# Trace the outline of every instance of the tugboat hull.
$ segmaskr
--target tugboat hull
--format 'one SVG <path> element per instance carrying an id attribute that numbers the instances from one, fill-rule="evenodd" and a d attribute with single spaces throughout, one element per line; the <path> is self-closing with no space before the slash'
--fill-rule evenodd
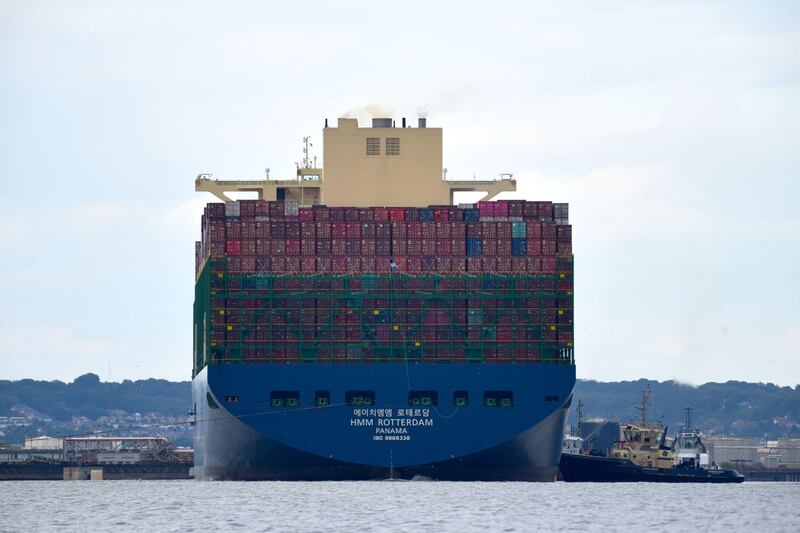
<path id="1" fill-rule="evenodd" d="M 710 470 L 698 468 L 683 468 L 675 467 L 667 469 L 651 468 L 639 466 L 629 461 L 610 457 L 568 454 L 562 454 L 560 461 L 560 470 L 564 481 L 569 482 L 658 482 L 681 483 L 740 483 L 744 481 L 744 477 L 735 470 Z"/>

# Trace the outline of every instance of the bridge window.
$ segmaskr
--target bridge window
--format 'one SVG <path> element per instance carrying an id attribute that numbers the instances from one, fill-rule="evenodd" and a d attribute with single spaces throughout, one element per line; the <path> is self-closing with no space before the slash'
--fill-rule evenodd
<path id="1" fill-rule="evenodd" d="M 409 405 L 416 406 L 434 406 L 438 405 L 438 392 L 434 391 L 410 391 L 408 394 L 408 399 Z"/>
<path id="2" fill-rule="evenodd" d="M 366 155 L 380 155 L 380 138 L 366 138 Z"/>
<path id="3" fill-rule="evenodd" d="M 375 395 L 374 391 L 346 391 L 345 399 L 348 406 L 370 406 L 375 404 Z"/>
<path id="4" fill-rule="evenodd" d="M 298 407 L 300 403 L 299 395 L 299 391 L 272 391 L 270 394 L 270 406 L 278 408 L 283 407 Z"/>
<path id="5" fill-rule="evenodd" d="M 486 391 L 484 394 L 484 406 L 489 407 L 513 407 L 513 391 Z"/>
<path id="6" fill-rule="evenodd" d="M 388 137 L 386 140 L 386 155 L 400 155 L 400 139 L 396 138 Z"/>
<path id="7" fill-rule="evenodd" d="M 454 398 L 453 402 L 456 407 L 466 407 L 468 404 L 468 391 L 454 391 Z"/>
<path id="8" fill-rule="evenodd" d="M 326 407 L 330 405 L 330 391 L 315 391 L 315 405 L 318 407 Z"/>

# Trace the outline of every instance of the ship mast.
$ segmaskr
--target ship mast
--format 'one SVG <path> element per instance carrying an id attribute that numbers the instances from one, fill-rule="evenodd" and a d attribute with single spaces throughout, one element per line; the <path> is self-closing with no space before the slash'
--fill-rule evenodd
<path id="1" fill-rule="evenodd" d="M 649 401 L 651 396 L 652 392 L 649 385 L 641 391 L 641 400 L 639 405 L 634 408 L 640 412 L 640 421 L 643 428 L 646 425 Z"/>

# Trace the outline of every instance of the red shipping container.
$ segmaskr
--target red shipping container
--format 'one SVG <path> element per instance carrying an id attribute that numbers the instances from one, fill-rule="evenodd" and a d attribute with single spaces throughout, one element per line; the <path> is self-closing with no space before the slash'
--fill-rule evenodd
<path id="1" fill-rule="evenodd" d="M 477 205 L 481 217 L 495 217 L 495 203 L 490 201 L 480 201 Z"/>
<path id="2" fill-rule="evenodd" d="M 312 208 L 314 215 L 314 221 L 330 221 L 330 210 L 325 207 L 315 207 Z"/>
<path id="3" fill-rule="evenodd" d="M 415 239 L 409 238 L 407 241 L 407 254 L 410 256 L 418 256 L 422 255 L 422 239 Z"/>
<path id="4" fill-rule="evenodd" d="M 316 223 L 312 221 L 304 221 L 300 223 L 300 239 L 314 239 L 317 237 L 316 230 Z"/>
<path id="5" fill-rule="evenodd" d="M 331 240 L 331 251 L 332 255 L 337 256 L 347 256 L 347 243 L 346 239 L 341 239 L 335 238 Z"/>
<path id="6" fill-rule="evenodd" d="M 271 236 L 270 223 L 269 221 L 256 220 L 255 224 L 256 226 L 256 238 L 267 238 Z"/>
<path id="7" fill-rule="evenodd" d="M 210 244 L 210 254 L 215 257 L 220 257 L 225 255 L 226 243 L 225 241 L 218 242 L 213 240 Z"/>
<path id="8" fill-rule="evenodd" d="M 375 238 L 380 239 L 391 239 L 391 224 L 388 222 L 377 222 L 375 225 Z"/>
<path id="9" fill-rule="evenodd" d="M 422 272 L 422 257 L 418 255 L 414 256 L 409 256 L 407 263 L 407 271 L 414 273 Z"/>
<path id="10" fill-rule="evenodd" d="M 300 243 L 301 249 L 301 255 L 306 256 L 312 256 L 312 257 L 316 255 L 316 243 L 315 239 L 301 239 Z"/>
<path id="11" fill-rule="evenodd" d="M 541 257 L 541 269 L 542 273 L 556 273 L 556 266 L 557 262 L 556 257 Z"/>
<path id="12" fill-rule="evenodd" d="M 313 208 L 309 207 L 300 207 L 298 211 L 298 218 L 301 222 L 306 221 L 314 221 L 314 215 Z"/>
<path id="13" fill-rule="evenodd" d="M 537 216 L 540 217 L 553 218 L 553 202 L 537 202 Z"/>
<path id="14" fill-rule="evenodd" d="M 275 239 L 286 239 L 286 234 L 285 223 L 281 220 L 270 220 L 270 236 Z"/>
<path id="15" fill-rule="evenodd" d="M 361 241 L 359 240 L 347 239 L 346 254 L 352 256 L 361 255 L 362 252 L 361 247 Z"/>
<path id="16" fill-rule="evenodd" d="M 495 216 L 500 217 L 509 217 L 509 200 L 496 200 L 494 209 L 495 211 Z"/>
<path id="17" fill-rule="evenodd" d="M 448 256 L 452 254 L 452 243 L 450 239 L 439 238 L 441 239 L 437 239 L 436 249 L 436 253 L 442 256 Z"/>
<path id="18" fill-rule="evenodd" d="M 405 208 L 400 208 L 394 207 L 396 208 L 389 208 L 388 211 L 390 221 L 405 221 Z"/>
<path id="19" fill-rule="evenodd" d="M 470 221 L 465 223 L 466 229 L 465 233 L 467 238 L 483 238 L 483 223 L 479 222 Z"/>
<path id="20" fill-rule="evenodd" d="M 452 234 L 452 230 L 451 223 L 446 221 L 441 222 L 436 222 L 436 234 L 437 238 L 443 239 L 447 239 L 451 238 Z"/>
<path id="21" fill-rule="evenodd" d="M 524 213 L 523 215 L 525 219 L 538 219 L 537 208 L 537 202 L 532 202 L 526 201 L 524 205 Z"/>
<path id="22" fill-rule="evenodd" d="M 449 221 L 448 212 L 448 207 L 444 206 L 439 207 L 434 207 L 434 222 L 444 222 Z"/>
<path id="23" fill-rule="evenodd" d="M 243 216 L 255 216 L 255 205 L 258 200 L 238 200 L 239 205 L 240 215 Z"/>
<path id="24" fill-rule="evenodd" d="M 440 256 L 436 258 L 435 270 L 438 272 L 451 272 L 452 269 L 451 264 L 451 258 L 448 256 Z"/>
<path id="25" fill-rule="evenodd" d="M 375 241 L 375 251 L 374 255 L 379 256 L 387 256 L 391 255 L 391 241 L 387 239 L 379 239 Z M 365 254 L 366 255 L 373 255 L 371 254 Z"/>
<path id="26" fill-rule="evenodd" d="M 241 256 L 241 272 L 256 272 L 256 258 L 253 254 L 253 256 Z"/>
<path id="27" fill-rule="evenodd" d="M 347 227 L 347 223 L 339 221 L 337 222 L 331 222 L 331 234 L 332 238 L 337 239 L 346 239 L 348 234 Z"/>
<path id="28" fill-rule="evenodd" d="M 551 240 L 555 241 L 557 236 L 556 223 L 545 222 L 540 225 L 542 226 L 541 231 L 542 239 Z"/>
<path id="29" fill-rule="evenodd" d="M 255 239 L 245 239 L 241 241 L 241 251 L 242 255 L 253 256 L 257 255 L 257 248 Z"/>
<path id="30" fill-rule="evenodd" d="M 376 261 L 374 256 L 363 256 L 361 259 L 361 267 L 360 272 L 375 272 Z"/>
<path id="31" fill-rule="evenodd" d="M 331 259 L 331 270 L 334 272 L 347 272 L 348 268 L 347 257 L 346 255 L 334 255 Z"/>
<path id="32" fill-rule="evenodd" d="M 542 256 L 553 256 L 557 255 L 557 248 L 555 240 L 548 240 L 542 239 L 541 244 L 542 242 Z"/>
<path id="33" fill-rule="evenodd" d="M 376 255 L 376 241 L 372 237 L 368 239 L 362 239 L 361 242 L 360 253 L 364 255 Z"/>
<path id="34" fill-rule="evenodd" d="M 326 222 L 315 222 L 315 233 L 317 238 L 324 238 L 331 239 L 331 228 L 330 223 Z"/>
<path id="35" fill-rule="evenodd" d="M 241 256 L 228 256 L 227 259 L 227 269 L 232 272 L 241 272 Z M 232 317 L 226 315 L 226 320 L 229 324 Z"/>
<path id="36" fill-rule="evenodd" d="M 282 254 L 278 256 L 272 256 L 270 263 L 270 272 L 276 272 L 280 273 L 285 271 L 286 263 L 286 258 Z"/>
<path id="37" fill-rule="evenodd" d="M 497 237 L 499 238 L 508 239 L 512 238 L 512 226 L 511 222 L 499 221 L 501 222 L 496 222 L 497 228 Z"/>
<path id="38" fill-rule="evenodd" d="M 542 244 L 540 238 L 530 238 L 530 236 L 527 240 L 527 244 L 526 255 L 529 256 L 538 256 L 542 255 Z"/>
<path id="39" fill-rule="evenodd" d="M 508 206 L 508 212 L 510 217 L 525 217 L 525 208 L 526 202 L 523 200 L 510 200 Z"/>
<path id="40" fill-rule="evenodd" d="M 372 220 L 377 221 L 384 222 L 389 220 L 389 209 L 385 207 L 371 207 L 372 215 Z"/>
<path id="41" fill-rule="evenodd" d="M 284 222 L 285 231 L 285 235 L 287 239 L 299 239 L 301 235 L 300 228 L 300 222 L 295 222 L 290 221 L 288 222 Z"/>
<path id="42" fill-rule="evenodd" d="M 292 238 L 286 240 L 285 251 L 286 255 L 300 255 L 301 243 L 300 238 Z"/>
<path id="43" fill-rule="evenodd" d="M 226 230 L 225 229 L 227 239 L 241 239 L 241 226 L 240 221 L 236 220 L 226 220 L 225 226 Z"/>
<path id="44" fill-rule="evenodd" d="M 389 256 L 379 256 L 374 258 L 374 268 L 375 272 L 391 272 L 391 264 Z"/>
<path id="45" fill-rule="evenodd" d="M 526 224 L 526 235 L 530 243 L 530 239 L 541 239 L 542 235 L 542 227 L 541 223 L 532 221 L 528 221 Z"/>
<path id="46" fill-rule="evenodd" d="M 537 273 L 541 272 L 541 259 L 538 257 L 526 257 L 527 267 L 527 272 L 532 273 Z"/>
<path id="47" fill-rule="evenodd" d="M 316 272 L 331 272 L 331 256 L 325 257 L 316 257 Z"/>
<path id="48" fill-rule="evenodd" d="M 421 222 L 422 234 L 422 239 L 435 239 L 437 236 L 437 224 L 434 222 Z"/>
<path id="49" fill-rule="evenodd" d="M 512 259 L 512 269 L 514 273 L 523 273 L 527 272 L 527 257 L 523 256 L 513 256 Z"/>
<path id="50" fill-rule="evenodd" d="M 277 238 L 272 238 L 270 245 L 271 253 L 275 256 L 282 256 L 286 254 L 286 240 Z"/>
<path id="51" fill-rule="evenodd" d="M 422 239 L 422 222 L 412 221 L 414 222 L 408 222 L 406 226 L 407 238 L 410 239 Z"/>
<path id="52" fill-rule="evenodd" d="M 347 239 L 361 239 L 361 222 L 347 222 L 346 225 Z"/>
<path id="53" fill-rule="evenodd" d="M 391 251 L 392 255 L 398 256 L 403 256 L 407 255 L 407 241 L 404 239 L 393 239 L 391 242 Z"/>
<path id="54" fill-rule="evenodd" d="M 391 239 L 403 239 L 407 238 L 407 225 L 403 222 L 392 222 L 390 225 Z"/>
<path id="55" fill-rule="evenodd" d="M 498 238 L 496 242 L 496 252 L 498 256 L 510 256 L 512 252 L 512 242 L 510 238 Z"/>
<path id="56" fill-rule="evenodd" d="M 288 273 L 293 273 L 300 272 L 300 256 L 287 256 L 285 262 L 285 271 Z"/>
<path id="57" fill-rule="evenodd" d="M 468 256 L 466 259 L 466 268 L 467 272 L 483 272 L 482 265 L 482 257 Z"/>
<path id="58" fill-rule="evenodd" d="M 233 240 L 228 240 L 226 245 L 225 252 L 228 255 L 241 255 L 241 241 L 237 239 Z"/>
<path id="59" fill-rule="evenodd" d="M 314 272 L 316 269 L 316 257 L 310 256 L 305 256 L 301 258 L 301 271 L 306 273 L 310 272 Z"/>
<path id="60" fill-rule="evenodd" d="M 460 239 L 466 239 L 466 223 L 462 221 L 450 221 L 450 234 L 451 238 Z"/>
<path id="61" fill-rule="evenodd" d="M 421 240 L 421 248 L 423 256 L 432 256 L 437 254 L 437 249 L 438 241 L 434 238 L 429 239 L 425 239 Z"/>
<path id="62" fill-rule="evenodd" d="M 346 259 L 347 263 L 346 264 L 346 271 L 351 272 L 361 272 L 361 257 L 357 256 L 348 255 Z"/>
<path id="63" fill-rule="evenodd" d="M 316 255 L 321 256 L 328 256 L 332 254 L 331 245 L 331 239 L 324 239 L 318 238 L 316 241 Z"/>
<path id="64" fill-rule="evenodd" d="M 483 239 L 483 245 L 482 251 L 483 255 L 488 256 L 497 256 L 497 239 Z"/>
<path id="65" fill-rule="evenodd" d="M 455 238 L 451 240 L 451 254 L 455 256 L 461 256 L 466 254 L 466 240 L 463 238 Z"/>
<path id="66" fill-rule="evenodd" d="M 375 239 L 375 222 L 361 222 L 361 239 Z"/>
<path id="67" fill-rule="evenodd" d="M 451 258 L 451 268 L 452 272 L 461 273 L 466 272 L 466 260 L 465 256 L 461 255 L 453 255 Z"/>
<path id="68" fill-rule="evenodd" d="M 481 271 L 486 272 L 495 272 L 497 268 L 497 258 L 493 256 L 488 257 L 482 257 L 481 259 L 482 267 Z"/>
<path id="69" fill-rule="evenodd" d="M 505 273 L 512 272 L 512 265 L 510 256 L 501 256 L 497 258 L 497 271 Z"/>

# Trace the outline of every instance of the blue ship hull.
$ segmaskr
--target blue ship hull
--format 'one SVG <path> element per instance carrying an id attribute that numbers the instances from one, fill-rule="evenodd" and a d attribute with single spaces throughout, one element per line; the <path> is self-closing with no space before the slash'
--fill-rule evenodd
<path id="1" fill-rule="evenodd" d="M 296 364 L 278 365 L 244 364 L 206 367 L 193 379 L 193 392 L 197 421 L 195 429 L 195 475 L 196 479 L 274 480 L 346 480 L 425 477 L 444 480 L 554 481 L 558 468 L 564 424 L 575 380 L 574 365 L 542 364 L 399 364 Z M 490 407 L 483 405 L 486 391 L 512 391 L 513 405 Z M 271 407 L 270 394 L 275 391 L 291 391 L 299 396 L 298 406 Z M 437 406 L 409 405 L 409 391 L 437 391 Z M 374 391 L 374 405 L 346 405 L 346 391 Z M 330 393 L 330 406 L 316 407 L 315 395 L 319 390 Z M 468 405 L 455 406 L 454 391 L 467 391 Z"/>

